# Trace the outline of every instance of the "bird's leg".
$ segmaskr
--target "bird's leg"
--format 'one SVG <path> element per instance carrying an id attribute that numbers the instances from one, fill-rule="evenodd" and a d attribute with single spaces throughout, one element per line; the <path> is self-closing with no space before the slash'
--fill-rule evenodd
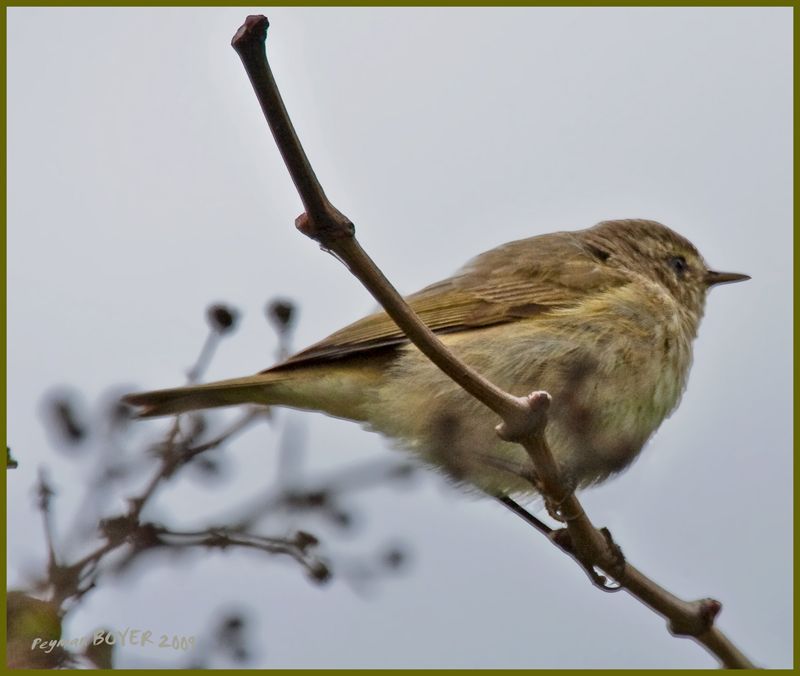
<path id="1" fill-rule="evenodd" d="M 570 519 L 570 515 L 566 515 L 561 508 L 562 503 L 555 501 L 544 493 L 542 483 L 531 462 L 520 462 L 485 454 L 477 453 L 476 458 L 478 462 L 493 469 L 509 473 L 530 483 L 543 500 L 547 511 L 550 517 L 559 522 L 564 523 Z"/>
<path id="2" fill-rule="evenodd" d="M 550 537 L 553 531 L 549 526 L 528 511 L 509 496 L 502 494 L 492 496 L 507 508 L 528 523 L 547 536 Z"/>
<path id="3" fill-rule="evenodd" d="M 568 513 L 564 511 L 563 505 L 569 495 L 575 492 L 577 482 L 569 476 L 562 476 L 561 483 L 564 489 L 560 498 L 546 495 L 540 491 L 543 495 L 546 507 L 549 514 L 553 519 L 561 523 L 566 523 L 576 518 L 573 514 Z"/>

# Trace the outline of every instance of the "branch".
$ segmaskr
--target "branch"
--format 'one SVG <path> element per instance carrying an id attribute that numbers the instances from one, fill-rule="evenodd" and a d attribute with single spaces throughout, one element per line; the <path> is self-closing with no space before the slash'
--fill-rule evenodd
<path id="1" fill-rule="evenodd" d="M 552 513 L 565 522 L 568 539 L 551 534 L 551 539 L 563 549 L 574 555 L 591 575 L 596 567 L 610 573 L 621 587 L 668 620 L 668 628 L 674 634 L 692 637 L 706 647 L 724 666 L 750 668 L 754 666 L 714 625 L 714 619 L 722 605 L 709 599 L 692 602 L 682 601 L 625 562 L 607 532 L 594 527 L 571 489 L 561 481 L 558 468 L 544 436 L 550 397 L 546 392 L 535 392 L 526 397 L 515 397 L 497 387 L 449 352 L 439 339 L 413 312 L 356 240 L 354 224 L 328 200 L 303 149 L 286 110 L 268 63 L 264 47 L 268 22 L 265 16 L 249 16 L 233 37 L 232 46 L 239 54 L 278 147 L 306 210 L 296 220 L 296 227 L 340 259 L 371 293 L 416 347 L 456 383 L 500 416 L 497 432 L 503 439 L 521 444 L 527 451 L 536 469 L 536 477 L 531 477 Z"/>
<path id="2" fill-rule="evenodd" d="M 285 538 L 265 536 L 223 528 L 214 528 L 198 531 L 176 531 L 150 524 L 150 528 L 160 544 L 176 547 L 196 547 L 215 548 L 223 550 L 230 547 L 249 548 L 263 551 L 270 554 L 283 554 L 291 557 L 305 568 L 311 578 L 318 582 L 326 582 L 330 577 L 330 571 L 327 565 L 321 560 L 308 553 L 308 549 L 319 543 L 315 537 L 303 531 L 298 531 L 293 538 Z"/>

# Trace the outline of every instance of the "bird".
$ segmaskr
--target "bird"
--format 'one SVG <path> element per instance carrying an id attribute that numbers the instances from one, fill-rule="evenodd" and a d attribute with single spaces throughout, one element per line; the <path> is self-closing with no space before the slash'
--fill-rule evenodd
<path id="1" fill-rule="evenodd" d="M 691 241 L 659 222 L 641 219 L 606 220 L 584 230 L 552 232 L 510 242 L 478 255 L 453 275 L 406 297 L 407 303 L 453 353 L 499 387 L 519 397 L 543 389 L 553 397 L 545 436 L 564 481 L 574 489 L 599 483 L 627 468 L 666 417 L 675 410 L 685 389 L 692 361 L 692 347 L 704 310 L 707 293 L 713 286 L 751 279 L 746 274 L 711 271 Z M 378 311 L 342 328 L 322 340 L 255 375 L 203 384 L 130 394 L 122 399 L 142 417 L 162 416 L 215 407 L 254 404 L 309 410 L 354 421 L 391 439 L 394 445 L 413 453 L 454 482 L 485 493 L 523 496 L 537 493 L 531 481 L 531 461 L 522 447 L 497 437 L 497 416 L 444 375 L 414 346 L 386 313 Z"/>

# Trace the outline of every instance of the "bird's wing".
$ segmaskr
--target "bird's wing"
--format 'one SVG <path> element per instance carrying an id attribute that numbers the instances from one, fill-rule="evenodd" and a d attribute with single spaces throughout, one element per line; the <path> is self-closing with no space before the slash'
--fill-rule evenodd
<path id="1" fill-rule="evenodd" d="M 431 285 L 406 298 L 411 307 L 434 332 L 443 333 L 494 325 L 537 316 L 556 308 L 574 305 L 590 294 L 627 283 L 628 278 L 617 269 L 606 264 L 608 253 L 587 244 L 577 233 L 562 232 L 539 236 L 506 244 L 478 256 L 451 278 Z M 333 359 L 408 342 L 406 336 L 386 313 L 381 310 L 347 326 L 269 370 L 308 364 L 316 361 Z"/>

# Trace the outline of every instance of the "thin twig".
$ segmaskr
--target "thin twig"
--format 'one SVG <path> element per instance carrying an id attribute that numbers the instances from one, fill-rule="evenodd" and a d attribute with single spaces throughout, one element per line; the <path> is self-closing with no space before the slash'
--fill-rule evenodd
<path id="1" fill-rule="evenodd" d="M 37 489 L 38 507 L 42 517 L 43 527 L 48 555 L 48 569 L 53 573 L 58 567 L 58 560 L 56 555 L 52 521 L 51 506 L 51 499 L 53 495 L 53 490 L 46 478 L 44 469 L 40 468 L 38 485 Z"/>
<path id="2" fill-rule="evenodd" d="M 159 466 L 140 494 L 128 500 L 129 507 L 127 513 L 104 521 L 106 541 L 74 563 L 64 568 L 65 578 L 74 580 L 76 585 L 84 582 L 83 588 L 78 588 L 59 590 L 59 594 L 65 598 L 78 599 L 90 590 L 98 576 L 96 569 L 101 560 L 111 552 L 129 542 L 129 538 L 141 530 L 142 526 L 140 522 L 141 513 L 161 484 L 174 474 L 176 469 L 202 453 L 219 446 L 244 429 L 264 414 L 260 408 L 253 408 L 231 424 L 225 431 L 210 441 L 198 446 L 186 448 L 178 439 L 180 431 L 179 418 L 175 419 L 166 434 L 162 447 Z M 47 521 L 45 530 L 49 548 L 53 545 Z M 53 566 L 54 557 L 51 553 L 51 570 Z M 122 537 L 117 533 L 122 530 Z"/>
<path id="3" fill-rule="evenodd" d="M 193 384 L 199 381 L 209 364 L 220 342 L 220 334 L 212 328 L 207 335 L 197 359 L 193 366 L 186 372 L 187 380 L 187 384 Z"/>
<path id="4" fill-rule="evenodd" d="M 565 522 L 570 539 L 559 542 L 551 536 L 554 542 L 574 555 L 589 572 L 598 567 L 611 574 L 629 593 L 666 618 L 671 633 L 693 637 L 715 655 L 724 666 L 750 668 L 754 666 L 713 624 L 721 604 L 710 600 L 684 602 L 650 580 L 624 561 L 608 535 L 594 527 L 571 489 L 561 481 L 558 468 L 544 436 L 550 397 L 546 392 L 535 392 L 527 397 L 515 397 L 503 391 L 455 357 L 416 315 L 357 242 L 353 223 L 329 202 L 319 182 L 297 136 L 282 100 L 267 60 L 264 47 L 268 22 L 265 16 L 250 16 L 234 36 L 232 44 L 242 61 L 276 142 L 306 210 L 296 221 L 296 227 L 338 257 L 372 294 L 415 346 L 456 383 L 500 416 L 503 422 L 496 429 L 503 439 L 519 443 L 526 449 L 536 468 L 536 484 L 551 509 Z"/>
<path id="5" fill-rule="evenodd" d="M 305 481 L 306 487 L 298 488 L 294 486 L 278 484 L 275 490 L 259 496 L 250 503 L 232 525 L 233 530 L 244 530 L 252 526 L 265 515 L 280 508 L 291 509 L 322 509 L 329 508 L 332 501 L 339 495 L 373 487 L 388 479 L 405 476 L 414 470 L 414 466 L 409 463 L 387 463 L 383 461 L 373 460 L 344 468 L 329 475 L 320 480 Z"/>
<path id="6" fill-rule="evenodd" d="M 256 549 L 272 554 L 283 554 L 291 557 L 303 566 L 312 578 L 318 581 L 325 581 L 331 576 L 328 566 L 320 559 L 307 553 L 308 548 L 316 543 L 316 539 L 300 532 L 293 539 L 264 536 L 222 528 L 194 531 L 177 531 L 164 528 L 151 526 L 153 532 L 163 544 L 173 547 L 202 547 L 224 549 L 235 547 Z"/>
<path id="7" fill-rule="evenodd" d="M 182 453 L 181 462 L 185 463 L 202 453 L 212 450 L 229 441 L 235 436 L 246 430 L 251 424 L 261 418 L 265 418 L 268 414 L 268 409 L 260 406 L 253 406 L 244 413 L 240 418 L 236 420 L 225 430 L 217 436 L 209 441 L 194 447 L 184 449 Z"/>

